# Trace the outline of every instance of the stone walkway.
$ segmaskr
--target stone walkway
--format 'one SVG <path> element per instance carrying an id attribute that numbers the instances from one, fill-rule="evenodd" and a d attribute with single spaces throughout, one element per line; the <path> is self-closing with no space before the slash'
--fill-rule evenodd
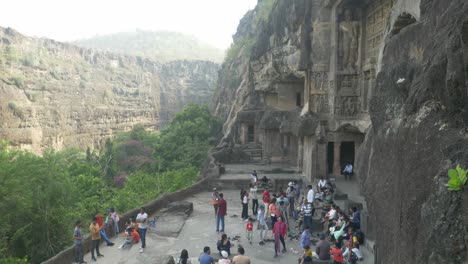
<path id="1" fill-rule="evenodd" d="M 182 249 L 187 249 L 193 264 L 198 263 L 198 257 L 201 253 L 204 246 L 210 246 L 213 257 L 218 258 L 216 244 L 220 237 L 216 232 L 214 213 L 210 198 L 210 192 L 203 192 L 183 200 L 193 203 L 193 212 L 186 221 L 177 237 L 165 237 L 156 235 L 155 230 L 149 230 L 147 236 L 147 247 L 144 253 L 139 253 L 139 245 L 135 245 L 131 248 L 120 250 L 116 248 L 122 243 L 123 238 L 114 238 L 115 246 L 111 247 L 101 246 L 101 252 L 106 257 L 99 258 L 96 263 L 123 264 L 145 264 L 164 263 L 160 256 L 172 255 L 176 260 Z M 235 241 L 230 253 L 236 254 L 238 244 L 243 245 L 246 251 L 246 255 L 251 257 L 253 263 L 263 264 L 272 263 L 297 263 L 297 258 L 301 255 L 300 241 L 286 241 L 288 252 L 277 258 L 273 258 L 274 252 L 274 243 L 269 242 L 262 246 L 258 245 L 259 233 L 254 227 L 254 241 L 252 245 L 248 244 L 245 234 L 245 223 L 240 219 L 241 211 L 241 204 L 238 190 L 221 190 L 228 204 L 228 217 L 226 217 L 226 234 L 230 237 L 241 236 L 241 242 Z M 351 199 L 360 202 L 359 190 L 355 182 L 346 182 L 340 178 L 335 181 L 343 192 L 347 192 Z M 359 264 L 373 264 L 373 256 L 367 250 L 363 249 L 365 260 Z M 242 169 L 251 172 L 250 167 L 242 165 L 228 168 L 231 173 L 236 174 Z M 170 226 L 171 223 L 157 222 L 155 229 L 160 230 Z M 87 253 L 84 260 L 90 262 L 91 255 Z M 313 239 L 317 236 L 317 230 L 313 230 Z M 292 252 L 291 248 L 299 252 L 297 254 Z M 251 214 L 251 202 L 248 209 Z"/>

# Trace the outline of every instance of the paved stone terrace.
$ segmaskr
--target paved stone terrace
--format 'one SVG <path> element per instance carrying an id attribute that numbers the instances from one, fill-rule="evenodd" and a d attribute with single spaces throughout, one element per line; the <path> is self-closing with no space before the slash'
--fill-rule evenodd
<path id="1" fill-rule="evenodd" d="M 159 256 L 166 255 L 171 255 L 176 259 L 183 248 L 187 249 L 193 263 L 198 263 L 198 258 L 204 246 L 210 246 L 212 254 L 216 259 L 218 255 L 216 244 L 220 237 L 216 232 L 214 213 L 210 198 L 210 192 L 203 192 L 182 200 L 193 203 L 194 210 L 191 215 L 186 221 L 177 238 L 157 236 L 154 230 L 149 230 L 147 237 L 147 247 L 144 253 L 139 253 L 139 245 L 134 245 L 131 249 L 116 249 L 123 241 L 122 237 L 112 239 L 116 245 L 110 248 L 101 243 L 101 252 L 106 257 L 98 258 L 97 263 L 121 264 L 143 264 L 158 263 Z M 254 243 L 249 245 L 245 236 L 245 223 L 240 219 L 241 211 L 241 204 L 238 190 L 220 190 L 224 195 L 228 205 L 228 215 L 226 219 L 226 234 L 230 237 L 241 235 L 241 242 L 234 241 L 235 246 L 231 248 L 231 253 L 236 254 L 238 244 L 243 245 L 246 250 L 246 255 L 250 256 L 253 263 L 265 264 L 270 263 L 297 263 L 297 258 L 301 255 L 300 241 L 292 241 L 286 240 L 287 253 L 281 254 L 279 258 L 273 258 L 274 252 L 274 243 L 269 242 L 262 246 L 258 245 L 259 233 L 254 224 Z M 235 177 L 231 174 L 242 175 L 241 169 L 249 173 L 256 168 L 258 172 L 271 170 L 274 166 L 260 168 L 252 164 L 240 165 L 228 166 L 228 174 L 221 177 Z M 336 183 L 346 192 L 350 190 L 357 197 L 357 183 L 347 182 L 339 178 Z M 373 258 L 367 250 L 363 249 L 365 260 L 358 263 L 367 264 L 373 263 Z M 158 222 L 155 229 L 164 228 L 165 222 Z M 91 256 L 88 252 L 85 256 L 85 261 L 90 262 Z M 317 237 L 317 230 L 313 230 L 313 239 Z M 284 177 L 293 177 L 290 172 Z M 276 177 L 283 177 L 283 173 L 279 173 Z M 293 254 L 291 248 L 299 252 Z M 249 214 L 252 212 L 249 203 Z M 297 177 L 297 173 L 291 173 Z M 248 178 L 248 174 L 244 176 Z M 274 174 L 266 174 L 269 176 Z"/>

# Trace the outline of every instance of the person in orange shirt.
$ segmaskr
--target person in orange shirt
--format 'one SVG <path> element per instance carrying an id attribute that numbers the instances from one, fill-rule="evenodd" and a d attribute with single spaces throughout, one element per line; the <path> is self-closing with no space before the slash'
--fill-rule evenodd
<path id="1" fill-rule="evenodd" d="M 269 209 L 272 225 L 273 228 L 274 226 L 277 221 L 277 219 L 280 215 L 279 209 L 277 207 L 276 202 L 276 198 L 273 198 L 270 203 L 268 207 Z"/>
<path id="2" fill-rule="evenodd" d="M 102 229 L 102 227 L 99 227 L 98 223 L 97 222 L 97 218 L 98 217 L 94 216 L 91 223 L 89 228 L 91 236 L 92 242 L 91 252 L 92 256 L 92 260 L 96 261 L 95 255 L 94 251 L 96 251 L 98 257 L 104 257 L 104 255 L 100 254 L 99 248 L 99 244 L 101 239 L 101 235 L 100 232 Z"/>
<path id="3" fill-rule="evenodd" d="M 344 259 L 343 254 L 341 249 L 339 248 L 338 243 L 335 243 L 335 246 L 330 250 L 330 254 L 333 258 L 334 262 L 332 263 L 337 264 L 342 264 L 344 263 Z"/>
<path id="4" fill-rule="evenodd" d="M 123 248 L 127 245 L 138 244 L 140 240 L 140 236 L 136 229 L 134 229 L 130 228 L 129 230 L 125 232 L 126 239 L 122 245 L 118 247 L 118 249 L 122 249 Z"/>

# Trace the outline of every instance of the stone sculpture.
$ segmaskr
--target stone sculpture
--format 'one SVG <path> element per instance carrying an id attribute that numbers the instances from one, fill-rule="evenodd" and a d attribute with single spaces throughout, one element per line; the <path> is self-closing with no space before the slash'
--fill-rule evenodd
<path id="1" fill-rule="evenodd" d="M 359 26 L 359 22 L 353 21 L 352 12 L 350 9 L 346 9 L 344 15 L 344 20 L 339 23 L 339 30 L 340 36 L 339 49 L 341 60 L 341 70 L 349 72 L 354 72 L 358 55 Z"/>

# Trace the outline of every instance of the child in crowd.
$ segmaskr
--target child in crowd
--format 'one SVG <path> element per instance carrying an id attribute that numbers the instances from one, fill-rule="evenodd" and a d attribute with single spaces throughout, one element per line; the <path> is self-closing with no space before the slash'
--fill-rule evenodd
<path id="1" fill-rule="evenodd" d="M 339 246 L 338 243 L 335 243 L 334 247 L 330 250 L 330 254 L 333 258 L 334 264 L 342 264 L 344 263 L 344 259 L 342 251 Z"/>
<path id="2" fill-rule="evenodd" d="M 118 247 L 118 249 L 122 249 L 123 248 L 127 245 L 131 245 L 139 243 L 140 237 L 139 233 L 134 229 L 130 228 L 124 233 L 125 239 L 122 245 Z"/>
<path id="3" fill-rule="evenodd" d="M 253 222 L 252 217 L 251 219 L 249 216 L 248 221 L 246 225 L 246 228 L 247 238 L 250 244 L 252 244 L 253 228 Z"/>
<path id="4" fill-rule="evenodd" d="M 299 264 L 304 264 L 304 262 L 308 262 L 312 261 L 312 252 L 309 245 L 305 245 L 303 249 L 304 249 L 304 252 L 302 256 L 298 260 Z"/>

